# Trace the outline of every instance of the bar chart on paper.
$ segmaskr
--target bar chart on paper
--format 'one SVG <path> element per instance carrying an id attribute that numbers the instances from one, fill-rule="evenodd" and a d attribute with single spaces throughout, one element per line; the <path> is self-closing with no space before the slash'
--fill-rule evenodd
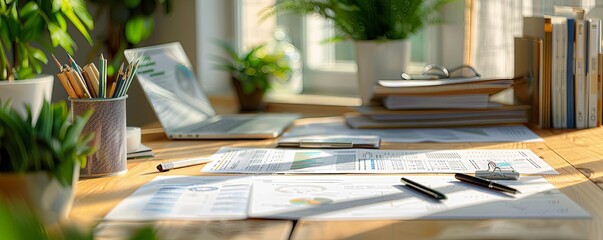
<path id="1" fill-rule="evenodd" d="M 324 165 L 326 161 L 322 161 L 325 160 L 321 156 L 322 152 L 318 151 L 312 152 L 314 151 L 308 151 L 306 152 L 297 152 L 294 157 L 290 169 L 292 170 L 307 169 L 305 168 L 318 167 Z M 325 156 L 323 157 L 327 157 L 329 156 Z"/>

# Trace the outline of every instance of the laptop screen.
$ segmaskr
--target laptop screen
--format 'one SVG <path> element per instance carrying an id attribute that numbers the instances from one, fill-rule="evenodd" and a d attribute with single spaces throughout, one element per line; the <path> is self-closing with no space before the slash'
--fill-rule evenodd
<path id="1" fill-rule="evenodd" d="M 146 95 L 163 127 L 167 131 L 172 131 L 178 129 L 185 128 L 203 121 L 215 115 L 215 112 L 191 69 L 190 61 L 179 43 L 172 43 L 156 46 L 124 50 L 124 54 L 129 63 L 139 62 L 137 76 L 142 88 Z"/>

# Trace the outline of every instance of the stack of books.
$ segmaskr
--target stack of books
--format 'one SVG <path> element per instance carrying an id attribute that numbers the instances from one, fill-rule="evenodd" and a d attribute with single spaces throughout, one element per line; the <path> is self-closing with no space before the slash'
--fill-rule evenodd
<path id="1" fill-rule="evenodd" d="M 356 128 L 391 128 L 414 127 L 439 127 L 523 123 L 528 122 L 530 105 L 507 105 L 490 101 L 492 95 L 511 88 L 514 83 L 514 79 L 482 79 L 478 77 L 431 80 L 380 80 L 374 89 L 374 105 L 357 107 L 356 112 L 346 114 L 346 121 L 349 126 Z"/>
<path id="2" fill-rule="evenodd" d="M 516 84 L 515 88 L 517 100 L 522 103 L 533 105 L 532 117 L 536 125 L 542 128 L 590 128 L 600 126 L 602 113 L 601 108 L 602 102 L 601 65 L 601 20 L 586 18 L 584 9 L 571 7 L 555 7 L 555 16 L 544 16 L 524 17 L 523 37 L 515 37 L 515 77 L 523 79 L 522 84 Z"/>

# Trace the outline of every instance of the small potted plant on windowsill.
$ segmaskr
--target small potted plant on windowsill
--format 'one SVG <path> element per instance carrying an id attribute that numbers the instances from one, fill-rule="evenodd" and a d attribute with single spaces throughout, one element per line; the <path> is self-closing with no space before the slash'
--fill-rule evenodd
<path id="1" fill-rule="evenodd" d="M 306 15 L 315 14 L 332 21 L 336 30 L 337 34 L 332 41 L 347 39 L 353 40 L 356 47 L 356 61 L 358 66 L 359 94 L 364 105 L 370 103 L 374 83 L 380 79 L 400 79 L 400 74 L 405 71 L 410 61 L 411 49 L 409 37 L 423 29 L 428 24 L 441 22 L 438 12 L 445 4 L 455 0 L 321 0 L 278 0 L 275 5 L 264 12 L 265 17 L 276 14 L 294 13 L 300 15 Z"/>
<path id="2" fill-rule="evenodd" d="M 221 45 L 228 54 L 229 58 L 223 59 L 219 67 L 231 74 L 233 84 L 236 91 L 241 112 L 249 112 L 262 110 L 264 106 L 263 98 L 267 90 L 271 88 L 271 80 L 286 80 L 292 74 L 292 70 L 286 57 L 282 52 L 271 53 L 262 45 L 257 46 L 240 56 L 233 46 L 227 43 L 221 43 Z"/>
<path id="3" fill-rule="evenodd" d="M 32 120 L 32 113 L 29 107 L 25 118 L 10 106 L 10 101 L 6 103 L 0 102 L 0 199 L 24 203 L 48 223 L 57 222 L 67 217 L 73 200 L 74 185 L 79 178 L 79 166 L 86 164 L 86 157 L 94 151 L 94 147 L 88 145 L 92 139 L 92 134 L 82 135 L 82 130 L 92 112 L 76 117 L 71 122 L 66 103 L 62 101 L 54 104 L 44 101 L 37 121 Z"/>
<path id="4" fill-rule="evenodd" d="M 12 99 L 14 106 L 22 115 L 26 114 L 23 106 L 30 105 L 35 115 L 39 111 L 44 100 L 50 101 L 52 93 L 53 75 L 39 75 L 42 71 L 42 65 L 48 63 L 48 57 L 43 50 L 52 51 L 54 47 L 60 46 L 70 54 L 74 53 L 75 42 L 68 32 L 67 20 L 92 44 L 91 38 L 87 30 L 93 29 L 93 21 L 86 7 L 84 0 L 5 0 L 0 2 L 0 100 Z"/>

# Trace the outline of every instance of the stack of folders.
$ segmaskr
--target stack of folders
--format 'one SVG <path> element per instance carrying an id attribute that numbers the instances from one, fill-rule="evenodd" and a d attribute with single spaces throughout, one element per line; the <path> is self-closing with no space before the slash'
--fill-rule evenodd
<path id="1" fill-rule="evenodd" d="M 484 79 L 476 77 L 431 80 L 380 80 L 374 90 L 374 105 L 357 107 L 355 113 L 347 114 L 346 119 L 347 124 L 355 128 L 390 128 L 413 127 L 439 127 L 521 123 L 527 123 L 530 105 L 505 105 L 491 101 L 491 96 L 512 87 L 515 79 Z"/>
<path id="2" fill-rule="evenodd" d="M 515 77 L 523 79 L 523 83 L 515 85 L 516 98 L 519 102 L 533 106 L 531 117 L 536 125 L 542 128 L 590 128 L 600 126 L 602 117 L 602 100 L 603 90 L 600 77 L 602 73 L 601 62 L 601 19 L 586 18 L 586 13 L 584 9 L 575 7 L 555 7 L 555 16 L 542 16 L 524 17 L 523 30 L 523 37 L 515 37 Z"/>
<path id="3" fill-rule="evenodd" d="M 462 126 L 485 125 L 512 124 L 519 124 L 528 122 L 528 112 L 531 107 L 528 105 L 499 105 L 501 106 L 483 108 L 431 109 L 389 110 L 381 106 L 367 106 L 357 107 L 355 113 L 350 113 L 346 114 L 346 121 L 348 125 L 354 128 L 400 128 L 423 127 L 441 127 Z"/>
<path id="4" fill-rule="evenodd" d="M 88 64 L 81 68 L 68 53 L 67 55 L 69 64 L 61 64 L 55 56 L 52 56 L 60 72 L 56 75 L 70 98 L 117 98 L 125 96 L 136 72 L 138 66 L 138 62 L 127 66 L 124 71 L 124 66 L 123 62 L 114 81 L 109 81 L 107 60 L 101 54 L 99 61 L 99 69 L 92 63 Z"/>

